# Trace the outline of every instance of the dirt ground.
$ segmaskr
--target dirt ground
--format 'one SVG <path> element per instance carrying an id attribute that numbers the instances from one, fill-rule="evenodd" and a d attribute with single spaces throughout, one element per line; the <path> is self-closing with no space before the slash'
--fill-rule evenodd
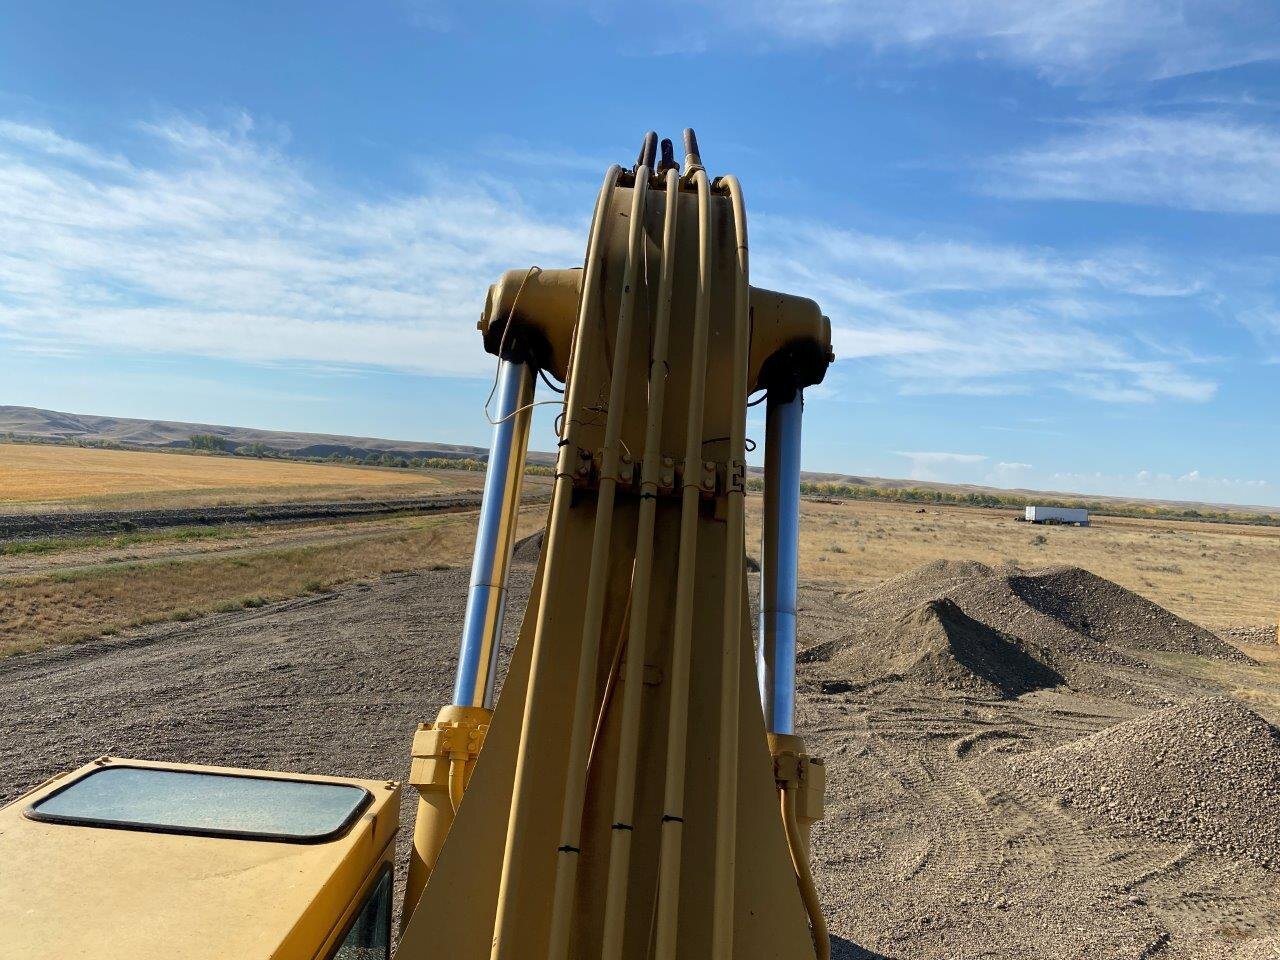
<path id="1" fill-rule="evenodd" d="M 1057 750 L 1101 731 L 1116 740 L 1157 706 L 1193 703 L 1222 689 L 1135 653 L 1088 663 L 1090 690 L 1057 683 L 1006 696 L 888 678 L 851 684 L 842 665 L 858 650 L 845 644 L 866 606 L 858 591 L 811 584 L 802 590 L 800 627 L 807 647 L 840 649 L 840 656 L 806 656 L 799 669 L 799 727 L 813 752 L 828 758 L 827 815 L 813 834 L 815 869 L 833 933 L 834 956 L 843 960 L 975 958 L 1253 960 L 1280 956 L 1280 871 L 1226 847 L 1147 829 L 1056 795 L 1017 765 L 1029 761 L 1051 771 L 1074 770 Z M 449 699 L 468 571 L 459 568 L 396 574 L 303 598 L 0 660 L 0 801 L 8 800 L 58 772 L 102 754 L 403 779 L 413 727 Z M 522 607 L 533 570 L 523 563 L 513 572 L 513 602 Z M 1213 734 L 1206 734 L 1204 783 L 1219 780 Z M 1231 799 L 1188 784 L 1187 801 L 1211 806 Z M 408 796 L 402 809 L 401 878 L 414 813 Z M 508 645 L 520 618 L 508 617 Z"/>

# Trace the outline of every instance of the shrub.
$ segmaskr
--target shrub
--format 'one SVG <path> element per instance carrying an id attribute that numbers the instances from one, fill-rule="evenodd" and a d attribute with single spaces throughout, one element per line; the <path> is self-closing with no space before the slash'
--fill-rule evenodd
<path id="1" fill-rule="evenodd" d="M 231 444 L 226 438 L 213 434 L 202 433 L 204 434 L 193 434 L 189 439 L 189 444 L 192 449 L 203 450 L 217 453 L 226 452 L 231 449 Z"/>

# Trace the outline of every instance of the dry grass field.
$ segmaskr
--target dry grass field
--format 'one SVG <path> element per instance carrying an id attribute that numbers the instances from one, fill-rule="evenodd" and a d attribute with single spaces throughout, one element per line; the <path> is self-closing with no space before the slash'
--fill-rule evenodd
<path id="1" fill-rule="evenodd" d="M 126 451 L 33 444 L 0 444 L 0 512 L 38 512 L 50 509 L 148 509 L 274 502 L 305 499 L 355 499 L 372 496 L 408 496 L 482 489 L 484 475 L 465 471 L 426 471 L 232 457 Z"/>
<path id="2" fill-rule="evenodd" d="M 299 538 L 297 529 L 229 533 L 220 550 L 201 537 L 199 550 L 141 561 L 101 554 L 95 563 L 71 567 L 60 566 L 42 573 L 0 577 L 0 656 L 115 633 L 127 628 L 172 620 L 190 620 L 213 612 L 252 607 L 308 593 L 322 593 L 338 585 L 408 570 L 442 568 L 469 564 L 476 516 L 474 512 L 385 519 L 326 526 L 321 532 Z M 521 536 L 536 531 L 543 523 L 544 507 L 526 508 L 520 527 Z M 120 549 L 131 552 L 137 548 L 136 542 Z"/>

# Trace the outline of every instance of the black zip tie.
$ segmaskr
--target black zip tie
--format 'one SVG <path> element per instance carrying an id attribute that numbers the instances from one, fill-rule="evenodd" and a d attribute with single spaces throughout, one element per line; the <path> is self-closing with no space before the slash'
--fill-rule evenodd
<path id="1" fill-rule="evenodd" d="M 612 825 L 612 829 L 616 830 L 620 830 L 633 831 L 633 825 L 619 822 Z"/>
<path id="2" fill-rule="evenodd" d="M 683 817 L 671 815 L 665 815 L 661 818 L 663 823 L 670 822 L 677 822 L 682 824 L 685 822 Z"/>
<path id="3" fill-rule="evenodd" d="M 565 844 L 558 848 L 558 852 L 563 853 L 581 854 L 581 850 L 577 847 L 567 844 Z"/>

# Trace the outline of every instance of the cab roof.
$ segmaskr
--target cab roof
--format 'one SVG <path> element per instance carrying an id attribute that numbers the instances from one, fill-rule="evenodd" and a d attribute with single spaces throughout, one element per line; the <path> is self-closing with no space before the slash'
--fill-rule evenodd
<path id="1" fill-rule="evenodd" d="M 0 960 L 38 956 L 92 956 L 106 960 L 159 956 L 181 960 L 224 960 L 229 957 L 311 958 L 336 936 L 346 909 L 387 858 L 398 824 L 399 786 L 388 782 L 101 758 L 71 773 L 55 778 L 0 812 Z"/>

